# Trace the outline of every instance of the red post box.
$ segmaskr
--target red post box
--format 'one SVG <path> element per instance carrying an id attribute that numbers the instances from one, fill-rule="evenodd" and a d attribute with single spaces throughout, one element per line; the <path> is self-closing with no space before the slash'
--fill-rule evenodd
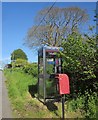
<path id="1" fill-rule="evenodd" d="M 69 80 L 69 77 L 65 74 L 58 74 L 57 73 L 56 78 L 58 81 L 59 92 L 61 95 L 66 94 L 70 94 Z"/>

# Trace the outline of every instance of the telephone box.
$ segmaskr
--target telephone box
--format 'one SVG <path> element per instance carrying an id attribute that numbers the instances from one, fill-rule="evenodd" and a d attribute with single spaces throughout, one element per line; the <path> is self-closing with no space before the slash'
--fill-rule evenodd
<path id="1" fill-rule="evenodd" d="M 59 97 L 60 97 L 60 96 L 63 92 L 67 94 L 69 93 L 69 91 L 68 87 L 70 87 L 66 84 L 69 84 L 68 80 L 69 80 L 64 73 L 64 75 L 60 74 L 62 73 L 62 59 L 59 55 L 59 58 L 57 53 L 58 53 L 64 50 L 63 49 L 62 47 L 51 47 L 45 46 L 41 48 L 40 48 L 38 52 L 38 96 L 39 100 L 42 100 L 40 101 L 45 102 L 47 98 L 48 99 L 53 99 Z"/>

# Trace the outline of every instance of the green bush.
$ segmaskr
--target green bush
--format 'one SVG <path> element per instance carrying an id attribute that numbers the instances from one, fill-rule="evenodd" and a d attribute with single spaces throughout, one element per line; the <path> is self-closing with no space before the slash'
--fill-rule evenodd
<path id="1" fill-rule="evenodd" d="M 78 97 L 77 98 L 72 100 L 68 102 L 67 106 L 67 110 L 71 112 L 73 111 L 80 110 L 82 114 L 85 118 L 96 118 L 97 107 L 96 107 L 98 102 L 98 98 L 97 93 L 93 92 L 95 93 L 89 94 L 89 92 L 85 92 L 85 94 L 83 95 L 78 95 Z"/>
<path id="2" fill-rule="evenodd" d="M 85 96 L 85 107 L 84 105 L 85 112 L 85 116 L 88 118 L 96 118 L 96 114 L 97 110 L 96 107 L 98 100 L 97 93 L 95 93 L 95 92 L 90 95 L 87 91 L 85 94 L 86 98 Z"/>
<path id="3" fill-rule="evenodd" d="M 38 65 L 35 63 L 30 63 L 25 60 L 21 59 L 17 59 L 16 61 L 12 62 L 12 70 L 14 71 L 18 71 L 22 72 L 30 74 L 28 75 L 34 75 L 32 76 L 37 77 L 38 73 Z"/>
<path id="4" fill-rule="evenodd" d="M 20 68 L 24 67 L 27 63 L 28 64 L 27 60 L 22 59 L 18 59 L 13 62 L 12 63 L 12 67 L 15 68 L 17 67 Z"/>
<path id="5" fill-rule="evenodd" d="M 23 68 L 23 70 L 24 72 L 34 76 L 35 77 L 37 77 L 38 73 L 38 65 L 35 63 L 30 63 L 26 64 Z"/>
<path id="6" fill-rule="evenodd" d="M 81 97 L 79 94 L 77 98 L 72 100 L 68 102 L 67 106 L 67 110 L 71 112 L 74 111 L 76 111 L 78 109 L 82 110 L 84 108 L 85 102 L 85 96 L 83 94 Z"/>
<path id="7" fill-rule="evenodd" d="M 85 36 L 87 37 L 80 35 L 82 34 L 76 33 L 74 33 L 70 35 L 63 41 L 62 46 L 65 49 L 59 54 L 62 56 L 63 62 L 63 70 L 67 75 L 68 73 L 69 79 L 70 77 L 70 82 L 71 94 L 69 95 L 71 100 L 68 105 L 69 106 L 69 110 L 74 110 L 79 109 L 83 111 L 85 116 L 85 117 L 89 117 L 91 118 L 95 117 L 96 105 L 96 101 L 98 93 L 98 81 L 97 83 L 98 77 L 97 73 L 98 69 L 97 67 L 98 61 L 97 54 L 98 54 L 96 46 L 96 37 L 94 36 Z"/>

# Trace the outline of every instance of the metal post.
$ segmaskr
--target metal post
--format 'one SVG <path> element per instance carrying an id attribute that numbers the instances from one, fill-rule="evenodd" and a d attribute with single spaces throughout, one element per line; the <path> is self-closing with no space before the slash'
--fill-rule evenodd
<path id="1" fill-rule="evenodd" d="M 38 52 L 38 83 L 37 87 L 38 93 L 38 100 L 39 98 L 39 73 L 40 65 L 39 67 L 40 61 L 39 50 Z"/>
<path id="2" fill-rule="evenodd" d="M 44 47 L 43 50 L 43 75 L 44 79 L 43 77 L 44 87 L 43 85 L 44 89 L 43 87 L 44 93 L 44 104 L 46 101 L 46 52 Z"/>
<path id="3" fill-rule="evenodd" d="M 62 100 L 62 120 L 64 120 L 64 96 L 63 94 L 61 98 Z"/>

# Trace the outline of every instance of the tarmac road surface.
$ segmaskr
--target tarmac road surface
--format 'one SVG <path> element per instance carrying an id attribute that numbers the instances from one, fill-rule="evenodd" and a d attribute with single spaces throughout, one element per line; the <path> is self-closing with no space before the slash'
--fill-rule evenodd
<path id="1" fill-rule="evenodd" d="M 5 83 L 5 79 L 4 75 L 2 71 L 0 71 L 0 118 L 12 118 L 12 112 L 9 99 L 8 97 L 8 93 Z"/>
<path id="2" fill-rule="evenodd" d="M 0 70 L 0 120 L 2 117 L 2 72 Z"/>

